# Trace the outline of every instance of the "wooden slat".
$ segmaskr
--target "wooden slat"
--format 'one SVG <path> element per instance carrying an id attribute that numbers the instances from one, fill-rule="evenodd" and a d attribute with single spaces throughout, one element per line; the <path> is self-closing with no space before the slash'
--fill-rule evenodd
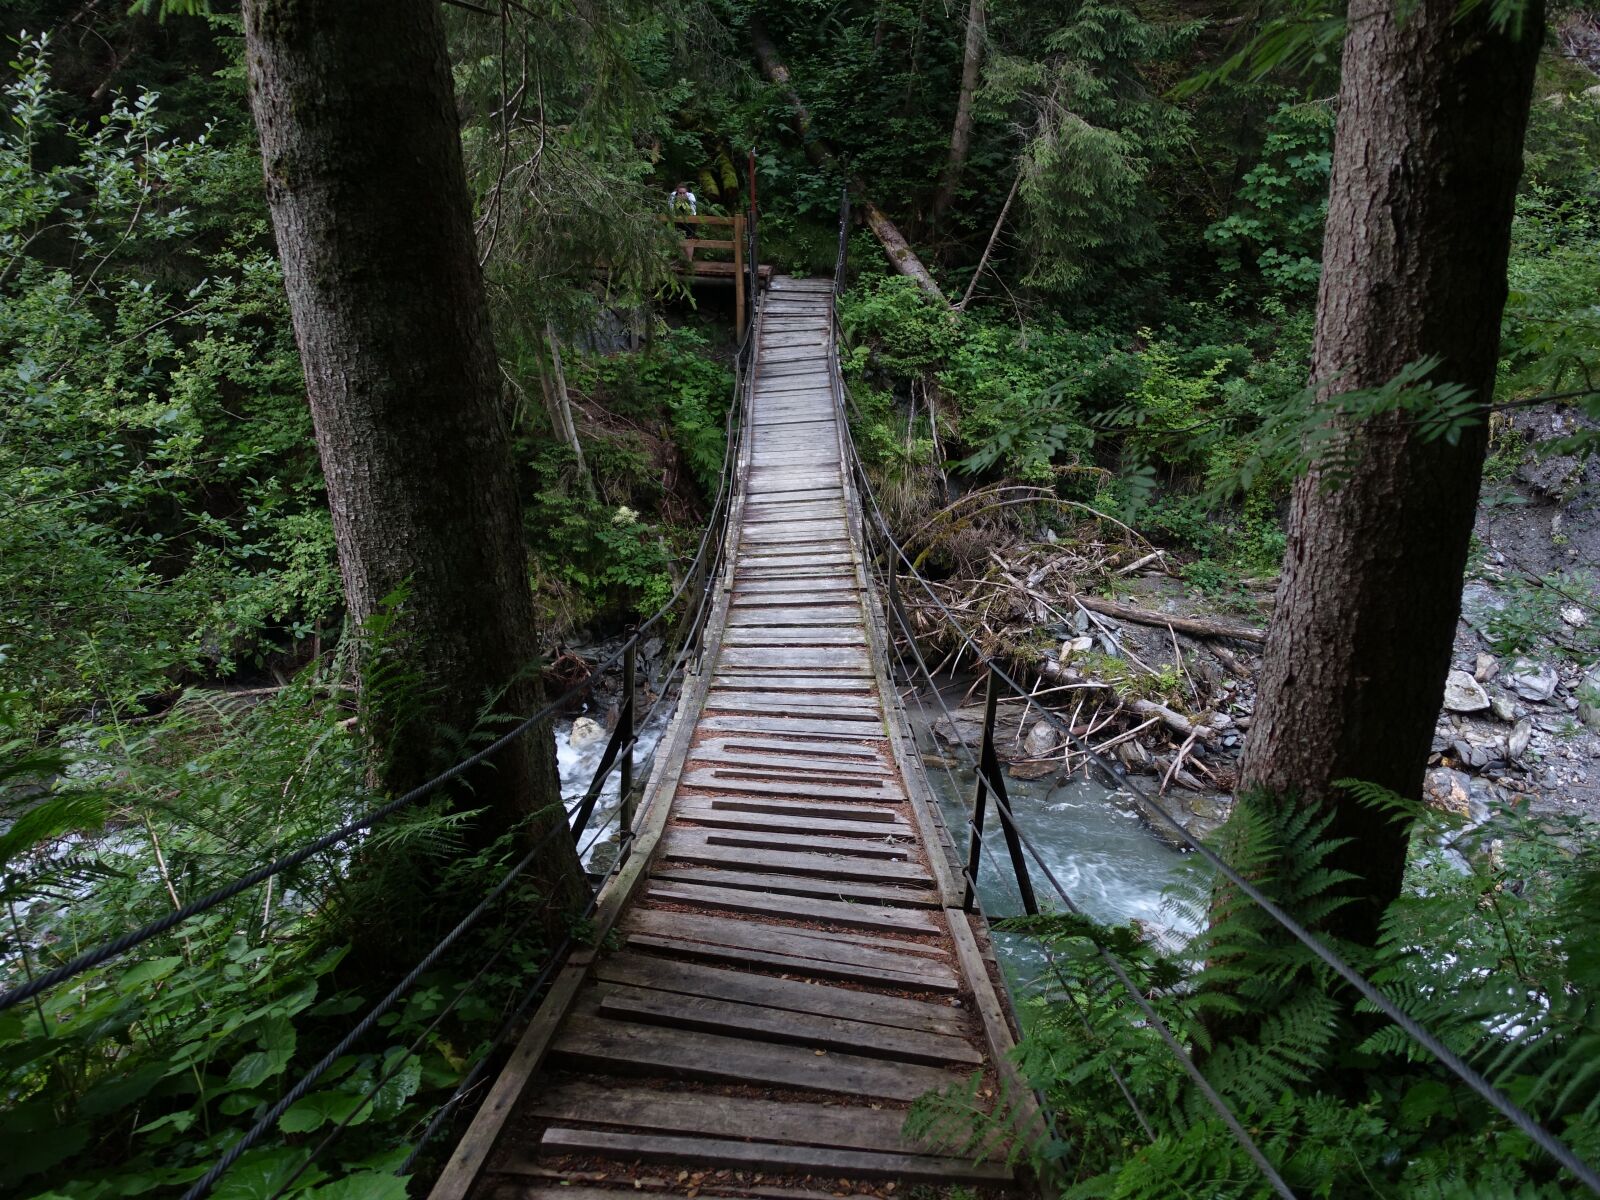
<path id="1" fill-rule="evenodd" d="M 875 902 L 931 908 L 938 907 L 937 895 L 911 887 L 770 873 L 740 871 L 736 869 L 713 869 L 685 866 L 661 865 L 652 872 L 652 880 L 701 883 L 705 885 L 754 888 L 782 894 L 811 896 L 861 903 Z"/>
<path id="2" fill-rule="evenodd" d="M 625 930 L 644 934 L 703 942 L 724 947 L 735 947 L 865 967 L 880 966 L 891 970 L 944 976 L 946 968 L 932 960 L 948 957 L 941 946 L 879 935 L 844 933 L 719 916 L 645 909 L 633 911 L 623 922 Z"/>
<path id="3" fill-rule="evenodd" d="M 934 934 L 940 930 L 938 924 L 926 911 L 785 895 L 778 893 L 684 883 L 652 882 L 646 893 L 647 897 L 658 902 L 701 906 L 887 931 Z"/>
<path id="4" fill-rule="evenodd" d="M 693 1161 L 713 1167 L 768 1172 L 808 1173 L 821 1172 L 838 1177 L 857 1176 L 934 1182 L 1010 1180 L 1010 1175 L 998 1164 L 971 1165 L 957 1159 L 781 1145 L 768 1143 L 625 1133 L 552 1127 L 544 1135 L 540 1147 L 551 1154 L 600 1153 L 647 1161 Z"/>
<path id="5" fill-rule="evenodd" d="M 574 1013 L 558 1035 L 551 1051 L 563 1061 L 592 1069 L 669 1075 L 680 1078 L 774 1086 L 908 1101 L 958 1080 L 961 1076 L 939 1068 L 838 1053 L 816 1054 L 807 1048 L 749 1041 L 742 1038 L 617 1021 Z"/>
<path id="6" fill-rule="evenodd" d="M 860 821 L 837 820 L 815 816 L 797 816 L 791 812 L 780 814 L 759 813 L 716 807 L 710 804 L 698 805 L 683 801 L 675 808 L 674 817 L 700 826 L 724 829 L 777 832 L 787 831 L 848 836 L 859 836 L 867 832 L 878 833 L 909 840 L 915 836 L 911 826 L 903 822 L 874 824 L 865 829 Z"/>
<path id="7" fill-rule="evenodd" d="M 780 1044 L 792 1044 L 868 1057 L 931 1065 L 981 1065 L 983 1056 L 960 1038 L 904 1030 L 842 1018 L 799 1014 L 760 1006 L 627 986 L 614 986 L 600 991 L 599 1010 L 603 1016 Z"/>
<path id="8" fill-rule="evenodd" d="M 937 1150 L 903 1134 L 904 1111 L 859 1105 L 788 1102 L 702 1092 L 673 1092 L 641 1087 L 604 1087 L 575 1080 L 533 1098 L 528 1107 L 530 1114 L 552 1120 L 622 1127 L 638 1132 L 663 1132 L 746 1138 L 762 1141 L 907 1153 L 933 1153 Z"/>
<path id="9" fill-rule="evenodd" d="M 826 1016 L 842 1017 L 900 1028 L 964 1037 L 967 1018 L 962 1010 L 931 1001 L 749 973 L 699 963 L 679 962 L 621 951 L 598 964 L 595 977 L 603 981 L 678 992 Z"/>
<path id="10" fill-rule="evenodd" d="M 651 951 L 683 960 L 735 965 L 754 970 L 764 970 L 816 979 L 830 979 L 905 990 L 952 994 L 959 990 L 955 977 L 894 969 L 881 966 L 865 966 L 829 961 L 797 955 L 645 934 L 630 934 L 625 945 L 638 950 Z"/>

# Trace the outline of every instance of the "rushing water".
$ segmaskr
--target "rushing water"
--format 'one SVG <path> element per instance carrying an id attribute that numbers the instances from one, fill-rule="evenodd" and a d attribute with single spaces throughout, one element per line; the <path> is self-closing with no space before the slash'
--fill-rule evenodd
<path id="1" fill-rule="evenodd" d="M 576 747 L 570 741 L 575 721 L 559 721 L 554 730 L 557 762 L 564 802 L 569 811 L 575 807 L 587 791 L 605 748 L 607 737 L 605 733 Z M 612 820 L 619 806 L 620 771 L 614 767 L 606 779 L 592 815 L 579 841 L 580 858 L 587 869 L 605 871 L 615 859 L 619 821 Z M 670 719 L 671 705 L 663 704 L 658 712 L 640 728 L 634 752 L 634 777 L 637 785 L 647 777 L 653 753 Z"/>
<path id="2" fill-rule="evenodd" d="M 1137 920 L 1153 934 L 1180 937 L 1190 932 L 1163 903 L 1164 891 L 1173 880 L 1183 856 L 1152 833 L 1129 804 L 1121 802 L 1113 790 L 1080 771 L 1070 777 L 1049 776 L 1039 780 L 1005 779 L 1009 803 L 1023 837 L 1038 851 L 1038 858 L 1024 849 L 1030 878 L 1041 909 L 1063 908 L 1038 859 L 1073 900 L 1091 918 L 1110 925 Z M 926 710 L 914 700 L 907 707 L 944 819 L 963 859 L 967 851 L 976 779 L 961 748 L 936 740 L 928 725 L 939 709 L 929 694 Z M 1023 912 L 1014 871 L 992 801 L 988 805 L 978 883 L 980 904 L 992 920 Z M 1014 985 L 1025 990 L 1042 973 L 1044 957 L 1034 942 L 1014 935 L 995 933 L 997 952 Z M 958 695 L 945 696 L 953 709 Z"/>

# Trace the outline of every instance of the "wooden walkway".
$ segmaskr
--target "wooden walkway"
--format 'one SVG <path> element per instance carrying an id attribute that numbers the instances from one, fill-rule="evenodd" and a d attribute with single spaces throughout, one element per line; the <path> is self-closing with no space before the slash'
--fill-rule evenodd
<path id="1" fill-rule="evenodd" d="M 562 974 L 433 1192 L 434 1200 L 466 1196 L 601 1200 L 632 1193 L 818 1198 L 868 1190 L 894 1196 L 920 1183 L 1010 1190 L 1011 1176 L 1001 1163 L 975 1164 L 904 1136 L 905 1108 L 923 1093 L 982 1074 L 984 1094 L 994 1096 L 1011 1039 L 982 922 L 963 913 L 947 844 L 883 668 L 882 633 L 852 532 L 856 502 L 843 462 L 833 389 L 832 293 L 826 282 L 777 278 L 762 301 L 727 574 L 700 670 L 690 680 L 645 795 L 638 841 L 628 864 L 603 896 L 596 920 L 606 948 L 578 953 Z"/>

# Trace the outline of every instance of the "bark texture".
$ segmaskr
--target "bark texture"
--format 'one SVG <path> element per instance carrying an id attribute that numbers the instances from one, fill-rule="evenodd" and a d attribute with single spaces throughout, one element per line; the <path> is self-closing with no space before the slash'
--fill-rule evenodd
<path id="1" fill-rule="evenodd" d="M 393 688 L 373 688 L 364 718 L 384 759 L 377 774 L 391 792 L 409 789 L 461 755 L 449 735 L 471 731 L 488 696 L 510 684 L 499 707 L 506 714 L 527 715 L 542 701 L 537 679 L 512 677 L 536 659 L 532 598 L 497 366 L 473 236 L 444 34 L 437 0 L 245 0 L 244 13 L 251 100 L 262 146 L 267 191 L 326 482 L 350 617 L 364 623 L 398 587 L 408 590 L 390 634 L 398 667 L 417 678 L 396 695 Z M 465 804 L 489 810 L 476 829 L 485 839 L 559 800 L 550 730 L 545 726 L 469 777 Z M 547 878 L 564 883 L 579 878 L 570 840 L 552 837 Z M 548 814 L 532 823 L 533 837 L 551 826 Z"/>
<path id="2" fill-rule="evenodd" d="M 969 0 L 961 82 L 947 160 L 940 187 L 933 204 L 931 216 L 935 227 L 940 223 L 952 204 L 963 173 L 970 148 L 973 126 L 973 103 L 979 80 L 986 36 L 986 0 Z"/>
<path id="3" fill-rule="evenodd" d="M 1352 902 L 1331 924 L 1334 932 L 1371 944 L 1384 905 L 1399 893 L 1408 831 L 1336 792 L 1332 781 L 1354 776 L 1418 798 L 1451 653 L 1485 447 L 1486 424 L 1468 430 L 1457 445 L 1425 441 L 1400 420 L 1379 419 L 1352 431 L 1358 462 L 1348 481 L 1330 490 L 1317 469 L 1298 482 L 1293 492 L 1289 544 L 1240 786 L 1334 806 L 1332 836 L 1352 838 L 1333 864 L 1356 875 Z M 1435 354 L 1444 360 L 1433 379 L 1464 384 L 1485 401 L 1492 396 L 1514 196 L 1543 17 L 1536 0 L 1520 35 L 1491 28 L 1485 4 L 1460 17 L 1458 0 L 1420 0 L 1400 22 L 1392 0 L 1357 0 L 1350 4 L 1312 372 L 1325 393 L 1382 385 L 1407 364 Z"/>

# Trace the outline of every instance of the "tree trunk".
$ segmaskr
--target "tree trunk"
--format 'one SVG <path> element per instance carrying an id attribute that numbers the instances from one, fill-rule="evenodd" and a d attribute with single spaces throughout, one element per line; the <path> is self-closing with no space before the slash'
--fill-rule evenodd
<path id="1" fill-rule="evenodd" d="M 580 488 L 592 500 L 596 495 L 594 483 L 587 470 L 586 461 L 575 425 L 558 340 L 552 324 L 546 322 L 546 337 L 550 352 L 555 385 L 551 395 L 550 417 L 557 437 L 564 441 L 574 455 Z"/>
<path id="2" fill-rule="evenodd" d="M 788 70 L 778 57 L 775 47 L 760 27 L 752 27 L 752 41 L 758 57 L 769 79 L 783 91 L 794 115 L 794 124 L 803 141 L 807 155 L 818 168 L 844 172 L 833 150 L 812 132 L 810 114 L 792 84 Z M 914 280 L 928 296 L 943 305 L 948 303 L 940 287 L 895 225 L 872 200 L 865 197 L 859 181 L 852 181 L 852 188 L 869 226 L 882 244 L 892 264 L 898 272 Z"/>
<path id="3" fill-rule="evenodd" d="M 1401 890 L 1408 828 L 1341 795 L 1333 782 L 1351 776 L 1418 799 L 1449 663 L 1486 442 L 1485 424 L 1466 430 L 1457 444 L 1425 440 L 1402 419 L 1378 418 L 1350 431 L 1355 469 L 1335 488 L 1315 468 L 1294 486 L 1288 549 L 1240 786 L 1333 808 L 1332 838 L 1351 838 L 1332 864 L 1355 875 L 1349 904 L 1327 924 L 1333 932 L 1372 945 L 1383 909 Z M 1486 402 L 1492 396 L 1514 199 L 1543 15 L 1535 0 L 1520 35 L 1491 28 L 1487 4 L 1460 16 L 1458 0 L 1420 0 L 1400 22 L 1392 0 L 1354 0 L 1349 11 L 1312 373 L 1327 394 L 1382 385 L 1408 364 L 1434 354 L 1443 360 L 1433 380 L 1464 385 Z"/>
<path id="4" fill-rule="evenodd" d="M 365 688 L 363 718 L 379 757 L 377 782 L 396 794 L 418 784 L 463 754 L 459 740 L 477 726 L 487 696 L 504 690 L 497 712 L 524 716 L 542 703 L 538 677 L 514 673 L 534 665 L 536 649 L 526 550 L 483 286 L 475 252 L 451 78 L 437 0 L 246 0 L 244 15 L 252 108 L 260 134 L 267 191 L 327 487 L 350 617 L 365 624 L 399 588 L 405 593 L 387 634 L 386 682 Z M 545 725 L 466 778 L 460 803 L 487 810 L 473 830 L 480 843 L 526 821 L 526 836 L 540 837 L 562 819 L 550 729 Z M 550 838 L 544 881 L 569 891 L 580 877 L 570 838 Z"/>
<path id="5" fill-rule="evenodd" d="M 953 200 L 961 179 L 970 147 L 973 124 L 973 102 L 979 79 L 985 39 L 986 13 L 985 0 L 969 0 L 962 75 L 947 161 L 940 188 L 935 198 L 931 214 L 932 224 L 936 227 L 941 223 Z"/>

